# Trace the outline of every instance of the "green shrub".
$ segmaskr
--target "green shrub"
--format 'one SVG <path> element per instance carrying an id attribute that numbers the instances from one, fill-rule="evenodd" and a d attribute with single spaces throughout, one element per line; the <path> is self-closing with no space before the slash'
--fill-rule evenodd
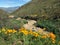
<path id="1" fill-rule="evenodd" d="M 5 27 L 13 29 L 18 29 L 22 27 L 24 23 L 25 24 L 28 22 L 26 20 L 22 20 L 10 19 L 5 25 Z"/>
<path id="2" fill-rule="evenodd" d="M 34 24 L 38 27 L 45 28 L 48 30 L 46 31 L 52 32 L 56 34 L 60 34 L 60 31 L 57 27 L 57 26 L 54 21 L 46 20 L 38 20 L 36 24 Z"/>

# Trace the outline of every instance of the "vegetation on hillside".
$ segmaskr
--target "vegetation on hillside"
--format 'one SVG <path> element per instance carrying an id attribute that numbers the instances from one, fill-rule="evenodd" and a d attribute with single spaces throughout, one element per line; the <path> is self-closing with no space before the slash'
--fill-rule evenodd
<path id="1" fill-rule="evenodd" d="M 8 20 L 8 16 L 9 14 L 3 10 L 0 9 L 0 28 L 3 27 Z"/>
<path id="2" fill-rule="evenodd" d="M 12 16 L 8 13 L 3 10 L 0 9 L 0 28 L 5 27 L 12 29 L 15 28 L 13 29 L 17 29 L 21 27 L 22 27 L 23 24 L 27 23 L 27 21 L 22 19 L 21 20 L 19 16 L 19 20 L 18 18 L 13 16 L 12 14 Z"/>
<path id="3" fill-rule="evenodd" d="M 21 17 L 25 18 L 25 17 L 29 17 L 29 18 L 31 19 L 31 18 L 36 18 L 36 19 L 53 19 L 56 20 L 57 18 L 60 19 L 60 0 L 33 0 L 19 8 L 20 8 L 11 14 L 14 14 L 16 17 L 17 15 Z M 30 18 L 30 17 L 32 17 Z M 36 17 L 37 17 L 37 18 Z"/>

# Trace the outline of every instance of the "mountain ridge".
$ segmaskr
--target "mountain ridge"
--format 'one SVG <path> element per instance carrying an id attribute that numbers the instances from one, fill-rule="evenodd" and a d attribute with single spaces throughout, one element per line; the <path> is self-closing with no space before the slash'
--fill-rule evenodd
<path id="1" fill-rule="evenodd" d="M 0 7 L 0 9 L 1 9 L 9 13 L 11 13 L 19 8 L 19 6 L 15 6 L 17 7 L 7 7 L 9 8 L 4 7 Z"/>

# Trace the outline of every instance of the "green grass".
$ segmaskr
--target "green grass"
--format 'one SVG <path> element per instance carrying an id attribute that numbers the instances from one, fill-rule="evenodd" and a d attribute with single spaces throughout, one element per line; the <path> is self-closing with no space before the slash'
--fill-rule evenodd
<path id="1" fill-rule="evenodd" d="M 13 19 L 9 19 L 8 23 L 7 21 L 4 27 L 6 27 L 12 29 L 18 29 L 22 27 L 23 27 L 23 25 L 27 23 L 27 20 L 20 19 L 20 20 Z"/>

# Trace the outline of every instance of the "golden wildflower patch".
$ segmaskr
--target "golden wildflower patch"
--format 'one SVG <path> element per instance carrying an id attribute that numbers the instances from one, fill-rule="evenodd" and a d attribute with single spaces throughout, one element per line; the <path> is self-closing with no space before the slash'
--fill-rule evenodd
<path id="1" fill-rule="evenodd" d="M 47 40 L 47 44 L 48 42 L 52 42 L 52 44 L 55 44 L 56 42 L 56 35 L 52 33 L 42 34 L 41 35 L 42 30 L 41 32 L 40 30 L 36 32 L 37 31 L 28 30 L 24 28 L 20 28 L 19 30 L 12 29 L 8 29 L 2 28 L 4 29 L 0 30 L 0 34 L 6 35 L 10 40 L 10 37 L 8 36 L 12 36 L 14 38 L 16 38 L 14 36 L 21 37 L 23 37 L 21 39 L 25 40 L 23 41 L 30 39 L 28 40 L 33 40 L 38 41 L 36 40 L 42 39 L 46 41 L 47 38 L 48 39 L 50 40 Z M 57 43 L 60 44 L 60 42 Z M 15 35 L 13 36 L 11 35 Z M 41 40 L 40 41 L 41 43 Z M 43 43 L 43 42 L 42 41 L 42 43 Z"/>

